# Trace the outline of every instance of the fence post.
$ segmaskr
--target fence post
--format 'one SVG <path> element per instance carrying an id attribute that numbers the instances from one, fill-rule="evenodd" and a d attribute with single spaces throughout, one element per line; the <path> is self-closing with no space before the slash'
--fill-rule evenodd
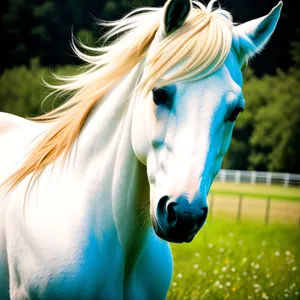
<path id="1" fill-rule="evenodd" d="M 238 170 L 235 172 L 235 183 L 238 183 L 239 184 L 241 180 L 241 172 L 242 171 Z"/>
<path id="2" fill-rule="evenodd" d="M 251 171 L 251 184 L 255 184 L 256 182 L 256 171 Z"/>
<path id="3" fill-rule="evenodd" d="M 242 194 L 240 194 L 239 199 L 238 206 L 237 219 L 237 223 L 240 223 L 241 221 L 242 206 L 242 202 L 243 198 Z"/>
<path id="4" fill-rule="evenodd" d="M 221 170 L 220 173 L 220 181 L 222 182 L 226 182 L 226 170 Z"/>
<path id="5" fill-rule="evenodd" d="M 269 222 L 270 206 L 270 201 L 271 201 L 270 197 L 267 197 L 266 211 L 265 216 L 265 224 L 266 226 Z"/>
<path id="6" fill-rule="evenodd" d="M 288 187 L 289 185 L 290 174 L 288 173 L 286 173 L 284 179 L 284 187 Z"/>
<path id="7" fill-rule="evenodd" d="M 266 185 L 269 186 L 271 185 L 272 179 L 272 173 L 270 172 L 268 172 L 266 178 Z"/>

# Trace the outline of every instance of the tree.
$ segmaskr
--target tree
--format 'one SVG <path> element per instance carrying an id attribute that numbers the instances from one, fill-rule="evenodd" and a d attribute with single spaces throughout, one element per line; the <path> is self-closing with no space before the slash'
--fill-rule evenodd
<path id="1" fill-rule="evenodd" d="M 75 35 L 81 30 L 88 30 L 96 37 L 100 37 L 99 33 L 100 27 L 96 25 L 93 17 L 108 20 L 120 19 L 124 14 L 137 7 L 160 7 L 167 1 L 163 0 L 103 0 L 99 1 L 85 0 L 74 1 L 70 0 L 8 0 L 1 3 L 1 11 L 0 30 L 2 43 L 0 60 L 0 73 L 6 68 L 18 65 L 29 65 L 29 61 L 35 57 L 40 57 L 41 64 L 45 66 L 54 66 L 58 64 L 64 64 L 77 63 L 78 61 L 72 54 L 69 43 L 72 29 Z M 275 33 L 265 50 L 252 62 L 255 73 L 261 75 L 266 72 L 273 73 L 278 66 L 285 70 L 291 65 L 291 59 L 288 54 L 289 48 L 289 40 L 297 40 L 297 32 L 298 12 L 292 5 L 285 2 L 282 15 Z M 270 8 L 278 2 L 277 0 L 262 1 L 254 0 L 248 2 L 236 0 L 227 0 L 223 6 L 231 11 L 236 22 L 243 22 L 263 15 L 269 12 Z M 209 1 L 201 1 L 206 3 Z"/>
<path id="2" fill-rule="evenodd" d="M 0 111 L 16 114 L 23 117 L 27 116 L 32 117 L 39 115 L 45 111 L 49 111 L 53 108 L 53 104 L 58 105 L 55 101 L 55 97 L 49 97 L 42 106 L 42 102 L 51 91 L 43 85 L 42 78 L 43 78 L 50 83 L 54 83 L 54 80 L 50 72 L 48 67 L 41 67 L 38 58 L 35 58 L 31 60 L 29 67 L 23 66 L 8 69 L 0 76 Z M 73 66 L 63 66 L 65 67 L 60 67 L 54 70 L 54 72 L 63 75 L 67 75 L 76 74 L 77 68 Z M 65 100 L 63 97 L 60 102 Z"/>
<path id="3" fill-rule="evenodd" d="M 270 171 L 278 171 L 285 172 L 300 173 L 300 106 L 300 70 L 293 69 L 286 73 L 279 71 L 276 77 L 266 79 L 267 87 L 266 92 L 269 96 L 269 100 L 267 104 L 258 111 L 254 118 L 254 130 L 252 135 L 250 141 L 252 147 L 249 159 L 250 165 L 253 169 L 266 169 Z"/>

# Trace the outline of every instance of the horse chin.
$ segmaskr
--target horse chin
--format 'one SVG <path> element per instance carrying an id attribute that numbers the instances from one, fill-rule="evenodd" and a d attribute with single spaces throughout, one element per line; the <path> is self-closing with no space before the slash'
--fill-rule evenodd
<path id="1" fill-rule="evenodd" d="M 174 236 L 169 236 L 169 235 L 164 233 L 159 224 L 158 221 L 152 218 L 152 225 L 156 235 L 160 238 L 168 242 L 177 243 L 190 243 L 194 238 L 197 232 L 187 238 L 179 237 L 172 235 Z"/>

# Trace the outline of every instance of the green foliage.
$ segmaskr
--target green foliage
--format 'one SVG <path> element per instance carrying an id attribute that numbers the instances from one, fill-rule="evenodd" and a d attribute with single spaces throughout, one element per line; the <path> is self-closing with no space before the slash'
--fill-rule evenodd
<path id="1" fill-rule="evenodd" d="M 40 100 L 43 98 L 45 90 L 41 83 L 40 84 L 42 72 L 49 72 L 45 69 L 39 68 L 39 64 L 37 59 L 31 61 L 29 68 L 23 66 L 5 70 L 4 74 L 0 78 L 0 107 L 1 111 L 8 112 L 12 112 L 15 114 L 23 116 L 34 116 L 40 113 Z"/>
<path id="2" fill-rule="evenodd" d="M 71 51 L 70 46 L 71 33 L 81 37 L 88 32 L 90 36 L 100 37 L 99 32 L 100 27 L 96 24 L 95 19 L 114 20 L 120 18 L 134 7 L 147 6 L 157 6 L 158 2 L 153 0 L 135 1 L 130 1 L 103 0 L 99 1 L 81 0 L 74 1 L 68 0 L 63 1 L 45 0 L 40 1 L 34 0 L 30 1 L 22 0 L 8 0 L 7 4 L 2 6 L 0 23 L 1 37 L 4 44 L 2 50 L 0 58 L 2 68 L 10 68 L 15 65 L 29 65 L 29 61 L 35 57 L 40 57 L 40 61 L 42 65 L 53 66 L 60 64 L 69 64 L 73 62 L 77 62 Z"/>
<path id="3" fill-rule="evenodd" d="M 92 31 L 87 30 L 83 29 L 79 31 L 76 36 L 77 40 L 84 44 L 85 45 L 90 46 L 94 46 L 95 38 Z"/>
<path id="4" fill-rule="evenodd" d="M 284 171 L 296 173 L 300 172 L 300 105 L 300 71 L 292 70 L 288 73 L 284 73 L 279 71 L 277 77 L 265 77 L 263 81 L 265 85 L 264 88 L 268 96 L 267 103 L 259 109 L 259 110 L 254 116 L 254 130 L 250 140 L 252 146 L 252 150 L 249 159 L 250 164 L 254 169 L 265 168 L 271 171 Z"/>
<path id="5" fill-rule="evenodd" d="M 53 97 L 49 97 L 43 106 L 43 110 L 41 105 L 43 100 L 52 92 L 43 84 L 42 77 L 46 82 L 55 83 L 48 67 L 41 67 L 39 63 L 39 59 L 36 58 L 30 61 L 30 67 L 23 66 L 5 70 L 5 71 L 0 78 L 0 111 L 12 113 L 24 117 L 24 116 L 33 117 L 39 115 L 44 111 L 48 111 L 53 108 L 52 104 L 55 98 Z M 76 70 L 76 68 L 71 66 L 66 66 L 53 71 L 63 75 L 72 75 Z"/>
<path id="6" fill-rule="evenodd" d="M 47 0 L 8 0 L 1 3 L 0 32 L 3 43 L 1 48 L 0 65 L 0 70 L 2 74 L 5 68 L 10 68 L 14 66 L 29 65 L 30 60 L 35 57 L 40 57 L 41 66 L 55 66 L 59 64 L 68 64 L 77 62 L 70 49 L 71 31 L 76 37 L 81 30 L 90 31 L 96 38 L 100 37 L 99 30 L 102 28 L 95 24 L 95 19 L 108 20 L 114 20 L 119 19 L 134 8 L 141 7 L 162 7 L 167 0 L 103 0 L 99 1 L 85 0 L 72 1 L 68 0 L 61 1 Z M 285 70 L 291 65 L 291 59 L 289 54 L 289 40 L 297 40 L 297 26 L 294 25 L 298 19 L 297 10 L 293 9 L 293 5 L 285 5 L 279 25 L 268 46 L 254 62 L 254 68 L 257 75 L 266 72 L 274 73 L 275 68 L 279 66 Z M 229 0 L 221 4 L 232 13 L 236 21 L 243 22 L 265 14 L 271 9 L 272 5 L 269 1 L 252 0 L 251 3 L 233 0 Z"/>
<path id="7" fill-rule="evenodd" d="M 292 42 L 291 45 L 292 46 L 291 53 L 294 63 L 294 67 L 299 68 L 300 66 L 300 42 Z"/>

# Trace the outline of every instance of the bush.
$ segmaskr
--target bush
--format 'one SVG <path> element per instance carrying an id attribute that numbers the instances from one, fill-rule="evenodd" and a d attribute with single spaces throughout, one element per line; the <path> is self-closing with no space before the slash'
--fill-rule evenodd
<path id="1" fill-rule="evenodd" d="M 49 97 L 42 108 L 42 103 L 45 98 L 52 91 L 43 84 L 42 77 L 47 82 L 54 82 L 53 77 L 48 67 L 41 67 L 39 63 L 39 59 L 37 58 L 31 60 L 29 68 L 25 66 L 15 67 L 11 69 L 6 69 L 0 78 L 0 111 L 12 113 L 23 117 L 27 116 L 32 117 L 42 114 L 45 111 L 52 109 L 52 104 L 54 101 L 54 97 Z M 69 75 L 76 72 L 76 67 L 67 65 L 63 67 L 59 67 L 54 70 L 55 73 Z"/>

